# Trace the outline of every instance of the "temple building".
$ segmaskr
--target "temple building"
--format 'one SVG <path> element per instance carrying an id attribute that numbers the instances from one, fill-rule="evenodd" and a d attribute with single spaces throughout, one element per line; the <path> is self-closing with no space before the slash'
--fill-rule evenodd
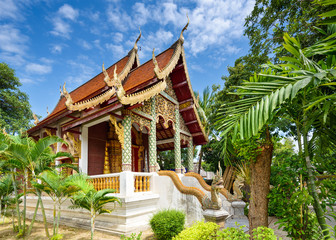
<path id="1" fill-rule="evenodd" d="M 221 176 L 217 176 L 211 187 L 205 183 L 201 176 L 192 172 L 194 146 L 204 144 L 208 141 L 197 111 L 198 104 L 192 89 L 185 58 L 183 31 L 187 29 L 188 23 L 183 29 L 179 38 L 172 46 L 156 56 L 153 49 L 152 59 L 142 64 L 139 61 L 137 44 L 141 36 L 141 32 L 133 47 L 127 55 L 106 69 L 103 64 L 101 73 L 69 93 L 64 85 L 60 88 L 61 96 L 54 110 L 42 121 L 35 120 L 36 126 L 28 130 L 28 134 L 36 140 L 49 135 L 55 135 L 64 139 L 67 144 L 58 144 L 51 147 L 56 151 L 68 151 L 74 156 L 72 163 L 78 166 L 79 171 L 88 174 L 97 190 L 109 188 L 116 190 L 115 194 L 123 203 L 110 214 L 103 214 L 97 218 L 95 229 L 121 235 L 148 229 L 150 217 L 158 210 L 167 208 L 183 210 L 186 214 L 188 225 L 208 217 L 207 209 L 220 211 L 221 220 L 234 213 L 230 200 L 238 199 L 240 195 L 236 193 L 231 197 L 230 192 L 220 187 L 222 183 Z M 68 200 L 62 206 L 62 222 L 70 226 L 90 227 L 90 219 L 87 212 L 69 209 L 71 204 Z M 173 149 L 175 158 L 175 173 L 170 171 L 159 171 L 157 160 L 157 152 Z M 183 176 L 184 170 L 181 163 L 181 148 L 188 148 L 187 169 L 188 173 Z M 28 217 L 32 215 L 37 201 L 37 196 L 29 196 L 27 205 Z M 47 216 L 50 222 L 53 218 L 52 200 L 47 197 L 43 200 L 51 203 L 45 203 Z M 56 164 L 72 162 L 69 158 L 58 158 Z M 42 214 L 38 213 L 37 218 L 41 220 Z"/>
<path id="2" fill-rule="evenodd" d="M 63 138 L 69 143 L 69 147 L 59 144 L 56 150 L 70 151 L 74 156 L 80 170 L 90 176 L 128 171 L 137 172 L 153 172 L 157 170 L 157 152 L 174 149 L 175 157 L 175 171 L 181 174 L 181 148 L 188 148 L 188 171 L 193 170 L 193 150 L 195 145 L 201 145 L 207 143 L 207 138 L 197 112 L 197 102 L 194 95 L 188 73 L 183 45 L 184 40 L 182 31 L 180 37 L 172 46 L 155 57 L 154 50 L 152 59 L 140 65 L 137 44 L 141 36 L 141 32 L 133 48 L 127 55 L 105 70 L 104 65 L 102 72 L 68 94 L 65 85 L 61 88 L 61 98 L 52 112 L 27 132 L 36 139 L 48 135 L 56 135 Z M 60 162 L 69 160 L 60 158 Z"/>

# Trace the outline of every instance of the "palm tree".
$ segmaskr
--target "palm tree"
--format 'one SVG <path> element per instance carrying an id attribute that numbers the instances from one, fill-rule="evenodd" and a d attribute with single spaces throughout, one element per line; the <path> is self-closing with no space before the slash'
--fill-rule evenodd
<path id="1" fill-rule="evenodd" d="M 39 189 L 47 193 L 54 202 L 53 218 L 54 216 L 53 223 L 53 236 L 58 235 L 59 224 L 61 213 L 61 205 L 73 194 L 78 191 L 78 188 L 68 183 L 70 179 L 69 177 L 62 176 L 62 174 L 55 171 L 47 170 L 38 175 L 38 179 L 41 180 L 41 183 L 35 182 L 33 184 L 34 187 Z M 57 220 L 56 217 L 56 210 L 57 212 Z"/>
<path id="2" fill-rule="evenodd" d="M 1 218 L 2 210 L 2 205 L 4 205 L 3 218 L 3 223 L 4 223 L 7 210 L 10 204 L 11 196 L 12 192 L 14 191 L 13 186 L 12 180 L 10 175 L 9 174 L 5 174 L 0 180 L 0 216 Z"/>
<path id="3" fill-rule="evenodd" d="M 314 199 L 314 208 L 321 228 L 327 237 L 327 230 L 325 221 L 314 183 L 311 161 L 311 157 L 309 154 L 308 135 L 309 131 L 315 131 L 311 128 L 311 124 L 315 122 L 321 114 L 321 107 L 328 117 L 328 112 L 332 111 L 331 107 L 322 106 L 323 102 L 327 102 L 336 97 L 334 88 L 335 82 L 335 63 L 330 66 L 326 63 L 322 61 L 318 63 L 311 59 L 316 55 L 333 55 L 336 49 L 335 41 L 336 33 L 318 43 L 306 49 L 301 49 L 300 43 L 296 39 L 285 34 L 284 39 L 284 48 L 293 56 L 286 56 L 280 59 L 285 63 L 276 65 L 268 64 L 268 70 L 260 74 L 252 77 L 249 82 L 244 83 L 236 94 L 253 97 L 239 100 L 222 107 L 220 113 L 221 117 L 220 122 L 223 135 L 228 135 L 231 131 L 234 136 L 239 134 L 242 139 L 251 137 L 257 135 L 262 128 L 276 117 L 279 110 L 291 105 L 294 99 L 303 111 L 303 113 L 299 122 L 302 124 L 303 148 L 308 174 L 308 183 L 309 191 Z M 329 134 L 330 138 L 336 132 L 325 131 L 325 134 Z M 333 130 L 334 127 L 324 125 L 329 130 Z M 306 109 L 312 104 L 315 108 Z"/>
<path id="4" fill-rule="evenodd" d="M 120 200 L 116 197 L 108 195 L 116 191 L 112 189 L 105 189 L 98 191 L 95 189 L 93 185 L 89 180 L 87 176 L 81 174 L 77 174 L 70 177 L 71 178 L 70 183 L 74 185 L 81 190 L 74 195 L 73 195 L 71 199 L 72 204 L 71 208 L 75 209 L 76 208 L 82 208 L 87 210 L 90 212 L 91 220 L 91 240 L 93 239 L 93 237 L 95 226 L 95 220 L 98 215 L 105 213 L 110 213 L 114 210 L 105 208 L 105 204 L 118 202 L 121 206 Z"/>
<path id="5" fill-rule="evenodd" d="M 55 160 L 56 158 L 65 156 L 72 158 L 72 156 L 68 153 L 63 152 L 59 152 L 55 154 L 50 147 L 52 145 L 58 142 L 64 142 L 62 139 L 56 136 L 50 136 L 40 139 L 36 143 L 32 138 L 25 136 L 18 135 L 16 136 L 12 136 L 8 135 L 10 140 L 8 145 L 4 152 L 7 157 L 7 164 L 11 166 L 12 170 L 12 177 L 13 183 L 15 183 L 16 175 L 16 171 L 13 169 L 18 169 L 24 172 L 24 183 L 23 194 L 24 202 L 22 220 L 23 218 L 23 227 L 21 227 L 20 220 L 19 207 L 17 202 L 17 207 L 19 227 L 22 231 L 21 235 L 25 234 L 26 201 L 26 189 L 28 178 L 28 173 L 31 173 L 32 179 L 36 181 L 38 174 L 42 171 L 48 168 L 49 164 Z M 31 231 L 35 218 L 38 206 L 40 204 L 45 225 L 45 229 L 47 237 L 49 237 L 46 218 L 44 208 L 41 197 L 41 193 L 39 189 L 36 189 L 36 193 L 38 197 L 38 201 L 30 228 L 29 227 L 28 234 Z M 16 198 L 18 197 L 17 189 L 16 184 L 13 185 Z"/>

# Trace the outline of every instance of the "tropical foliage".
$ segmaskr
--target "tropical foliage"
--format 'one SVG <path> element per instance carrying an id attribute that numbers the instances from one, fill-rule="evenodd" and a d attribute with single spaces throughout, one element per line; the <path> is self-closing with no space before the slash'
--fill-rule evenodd
<path id="1" fill-rule="evenodd" d="M 114 210 L 114 205 L 106 206 L 107 204 L 112 203 L 117 203 L 121 204 L 120 200 L 116 197 L 109 194 L 116 192 L 112 189 L 105 189 L 97 191 L 89 180 L 87 176 L 80 174 L 71 176 L 68 184 L 76 187 L 80 190 L 74 194 L 71 199 L 72 204 L 71 208 L 75 209 L 80 208 L 84 209 L 90 212 L 91 220 L 91 238 L 92 240 L 95 228 L 95 221 L 97 216 L 104 213 L 110 213 Z"/>

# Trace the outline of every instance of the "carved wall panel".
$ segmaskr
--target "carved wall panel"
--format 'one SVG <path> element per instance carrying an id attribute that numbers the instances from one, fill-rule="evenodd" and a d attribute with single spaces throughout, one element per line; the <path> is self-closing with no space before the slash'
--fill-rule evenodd
<path id="1" fill-rule="evenodd" d="M 164 91 L 171 97 L 177 101 L 179 100 L 177 98 L 175 92 L 172 85 L 172 81 L 171 81 L 170 77 L 167 77 L 166 81 L 167 85 L 166 89 Z"/>
<path id="2" fill-rule="evenodd" d="M 135 123 L 137 123 L 138 124 L 141 131 L 143 131 L 144 127 L 146 127 L 148 132 L 150 131 L 150 120 L 144 118 L 136 114 L 132 113 L 131 114 L 132 124 Z"/>
<path id="3" fill-rule="evenodd" d="M 138 110 L 150 115 L 151 115 L 151 100 L 146 100 L 148 101 L 144 101 L 144 105 L 136 109 L 138 109 Z"/>
<path id="4" fill-rule="evenodd" d="M 168 122 L 170 121 L 174 123 L 173 126 L 175 129 L 175 109 L 176 105 L 171 102 L 162 97 L 163 96 L 158 95 L 156 99 L 156 119 L 158 123 L 160 115 L 164 120 L 164 127 L 167 128 L 169 127 Z"/>

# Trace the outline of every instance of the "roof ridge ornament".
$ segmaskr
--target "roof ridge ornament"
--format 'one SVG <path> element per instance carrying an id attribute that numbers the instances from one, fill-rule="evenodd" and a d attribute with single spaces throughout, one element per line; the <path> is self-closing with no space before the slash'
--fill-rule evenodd
<path id="1" fill-rule="evenodd" d="M 132 47 L 136 50 L 138 50 L 138 48 L 137 44 L 140 39 L 142 35 L 140 27 L 139 28 L 140 34 L 139 35 L 135 42 L 134 47 Z"/>
<path id="2" fill-rule="evenodd" d="M 152 58 L 154 66 L 154 72 L 157 78 L 160 79 L 164 79 L 168 77 L 175 67 L 182 53 L 183 45 L 184 41 L 183 32 L 188 29 L 187 28 L 189 24 L 189 18 L 187 14 L 188 21 L 187 23 L 182 30 L 179 38 L 171 48 L 175 48 L 172 56 L 167 65 L 162 69 L 161 70 L 159 66 L 154 53 L 155 49 L 154 47 L 152 54 Z"/>
<path id="3" fill-rule="evenodd" d="M 182 45 L 184 43 L 184 39 L 183 34 L 184 31 L 188 29 L 187 28 L 189 24 L 189 19 L 188 14 L 186 14 L 188 21 L 186 25 L 184 27 L 181 32 L 179 39 L 180 40 L 182 41 Z"/>

